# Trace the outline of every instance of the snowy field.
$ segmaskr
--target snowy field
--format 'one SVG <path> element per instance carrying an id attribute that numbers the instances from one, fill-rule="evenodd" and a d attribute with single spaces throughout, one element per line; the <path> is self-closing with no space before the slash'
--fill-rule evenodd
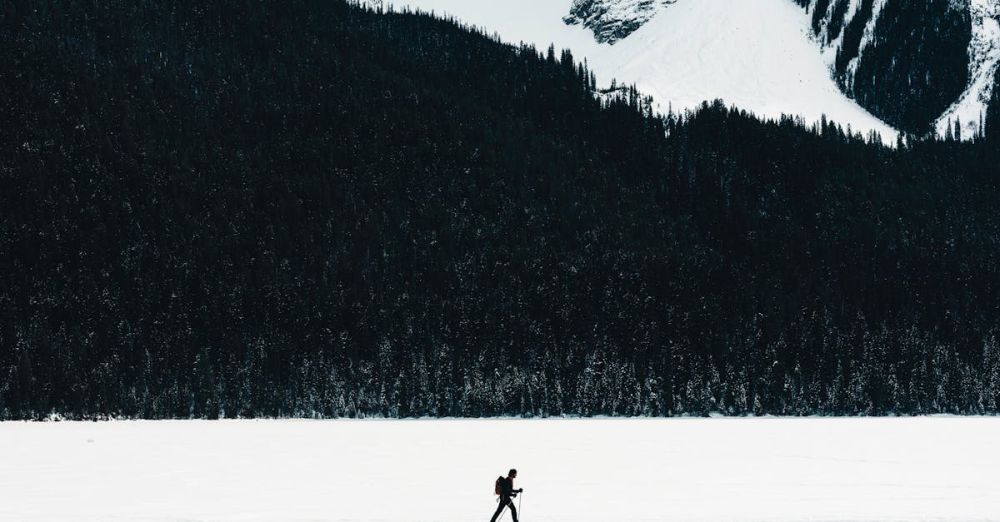
<path id="1" fill-rule="evenodd" d="M 525 522 L 723 520 L 1000 520 L 1000 418 L 937 418 L 837 419 L 504 420 L 380 421 L 209 421 L 71 423 L 0 423 L 0 521 L 486 521 L 494 508 L 493 480 L 512 466 L 520 469 L 516 486 L 525 488 L 522 509 Z"/>

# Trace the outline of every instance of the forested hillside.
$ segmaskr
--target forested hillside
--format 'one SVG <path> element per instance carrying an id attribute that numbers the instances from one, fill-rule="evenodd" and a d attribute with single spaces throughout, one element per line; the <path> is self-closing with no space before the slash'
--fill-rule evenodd
<path id="1" fill-rule="evenodd" d="M 335 0 L 138 2 L 12 2 L 0 14 L 0 259 L 0 418 L 103 417 L 611 415 L 969 413 L 997 412 L 1000 398 L 1000 208 L 997 204 L 998 142 L 925 142 L 891 149 L 853 135 L 829 122 L 810 130 L 790 120 L 769 123 L 717 104 L 685 117 L 656 115 L 633 89 L 597 96 L 590 73 L 567 53 L 516 48 L 429 16 L 374 13 Z M 991 115 L 986 129 L 1000 128 L 1000 118 Z"/>

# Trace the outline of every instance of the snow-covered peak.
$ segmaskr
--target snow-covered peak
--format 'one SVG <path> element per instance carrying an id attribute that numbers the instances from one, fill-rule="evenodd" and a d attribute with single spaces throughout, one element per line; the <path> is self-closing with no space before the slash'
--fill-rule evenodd
<path id="1" fill-rule="evenodd" d="M 612 44 L 630 35 L 657 14 L 658 9 L 677 0 L 574 0 L 570 8 L 570 13 L 563 19 L 565 23 L 572 25 L 579 24 L 593 31 L 597 42 Z"/>

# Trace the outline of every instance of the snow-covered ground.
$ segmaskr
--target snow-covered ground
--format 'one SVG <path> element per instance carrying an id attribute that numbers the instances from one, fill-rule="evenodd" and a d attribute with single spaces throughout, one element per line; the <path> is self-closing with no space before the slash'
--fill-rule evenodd
<path id="1" fill-rule="evenodd" d="M 682 0 L 657 8 L 660 12 L 634 33 L 613 45 L 596 43 L 593 33 L 580 25 L 568 26 L 562 20 L 569 12 L 571 0 L 366 0 L 400 8 L 409 7 L 452 17 L 513 43 L 527 42 L 543 50 L 553 43 L 558 48 L 570 48 L 578 59 L 585 58 L 603 85 L 615 78 L 620 83 L 637 85 L 642 92 L 653 96 L 662 111 L 692 109 L 706 100 L 718 99 L 768 118 L 786 114 L 802 116 L 808 122 L 818 121 L 822 115 L 860 132 L 877 131 L 890 143 L 895 139 L 896 132 L 844 95 L 833 80 L 821 47 L 810 38 L 809 14 L 790 0 Z"/>
<path id="2" fill-rule="evenodd" d="M 494 508 L 493 480 L 512 466 L 520 469 L 516 486 L 525 488 L 522 510 L 526 522 L 793 520 L 946 520 L 951 521 L 1000 520 L 1000 418 L 937 418 L 817 419 L 460 420 L 420 421 L 216 421 L 62 423 L 0 423 L 0 521 L 373 521 L 390 522 L 487 520 Z"/>

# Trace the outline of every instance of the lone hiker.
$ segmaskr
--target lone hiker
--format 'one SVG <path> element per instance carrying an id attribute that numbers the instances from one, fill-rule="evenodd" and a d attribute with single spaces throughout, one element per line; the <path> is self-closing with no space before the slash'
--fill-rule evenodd
<path id="1" fill-rule="evenodd" d="M 518 522 L 517 511 L 511 499 L 519 493 L 523 492 L 523 488 L 515 490 L 513 482 L 517 475 L 517 469 L 510 469 L 507 478 L 502 477 L 498 477 L 495 484 L 495 492 L 499 497 L 499 504 L 490 522 L 495 522 L 501 514 L 504 508 L 509 506 L 512 516 L 513 522 Z"/>

